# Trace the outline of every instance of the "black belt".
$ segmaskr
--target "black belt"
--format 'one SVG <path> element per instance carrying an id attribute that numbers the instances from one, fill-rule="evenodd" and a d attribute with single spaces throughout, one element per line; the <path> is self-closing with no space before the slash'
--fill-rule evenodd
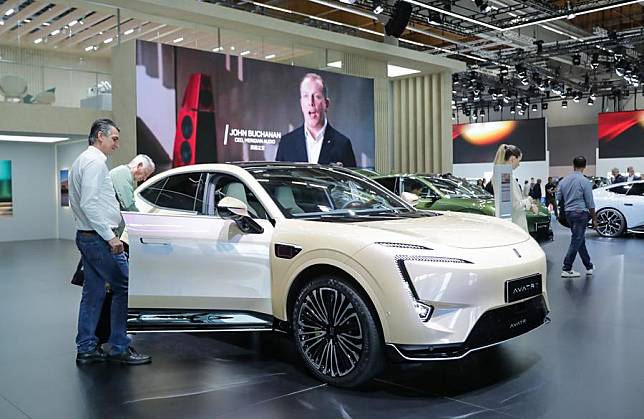
<path id="1" fill-rule="evenodd" d="M 92 236 L 100 235 L 95 231 L 93 230 L 77 230 L 77 232 L 83 235 Z M 113 228 L 115 229 L 111 229 L 115 234 L 116 236 L 117 229 Z"/>

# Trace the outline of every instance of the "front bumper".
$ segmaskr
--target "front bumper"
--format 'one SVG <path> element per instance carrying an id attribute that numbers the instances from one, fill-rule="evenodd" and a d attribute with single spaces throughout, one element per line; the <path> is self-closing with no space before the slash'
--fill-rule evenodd
<path id="1" fill-rule="evenodd" d="M 547 305 L 543 294 L 525 300 L 487 311 L 479 319 L 464 342 L 458 343 L 425 345 L 413 344 L 403 344 L 387 343 L 387 354 L 393 361 L 415 361 L 450 360 L 463 358 L 471 352 L 493 346 L 531 331 L 544 324 L 549 322 Z"/>

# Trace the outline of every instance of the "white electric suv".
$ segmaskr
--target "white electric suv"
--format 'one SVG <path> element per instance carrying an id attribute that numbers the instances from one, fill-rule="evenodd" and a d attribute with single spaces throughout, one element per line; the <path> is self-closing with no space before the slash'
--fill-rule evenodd
<path id="1" fill-rule="evenodd" d="M 597 230 L 600 235 L 607 237 L 616 237 L 620 236 L 626 232 L 639 233 L 644 233 L 644 180 L 611 185 L 593 190 L 593 196 L 595 203 L 598 225 Z"/>
<path id="2" fill-rule="evenodd" d="M 508 221 L 473 214 L 418 211 L 370 179 L 345 169 L 314 164 L 258 163 L 194 165 L 168 170 L 146 181 L 134 193 L 140 213 L 125 213 L 130 247 L 129 331 L 286 331 L 292 334 L 298 351 L 310 371 L 321 380 L 339 386 L 356 386 L 377 374 L 387 357 L 413 361 L 458 359 L 473 351 L 519 336 L 547 322 L 546 259 L 541 247 L 526 233 Z"/>

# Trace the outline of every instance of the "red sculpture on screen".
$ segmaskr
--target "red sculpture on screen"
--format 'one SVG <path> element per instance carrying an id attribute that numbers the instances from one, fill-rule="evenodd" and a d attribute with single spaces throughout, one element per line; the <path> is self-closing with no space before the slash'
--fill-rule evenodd
<path id="1" fill-rule="evenodd" d="M 173 154 L 173 167 L 202 163 L 216 162 L 216 137 L 213 92 L 210 76 L 202 73 L 192 73 L 186 89 L 181 106 L 178 112 Z"/>

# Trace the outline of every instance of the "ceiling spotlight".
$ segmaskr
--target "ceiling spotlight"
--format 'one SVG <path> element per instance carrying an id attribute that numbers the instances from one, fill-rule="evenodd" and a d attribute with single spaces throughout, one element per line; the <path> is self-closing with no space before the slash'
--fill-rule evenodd
<path id="1" fill-rule="evenodd" d="M 561 85 L 557 84 L 554 84 L 552 88 L 552 93 L 556 95 L 561 95 L 563 89 L 562 89 Z"/>
<path id="2" fill-rule="evenodd" d="M 503 98 L 503 102 L 506 104 L 508 104 L 510 99 L 510 97 L 506 95 Z"/>
<path id="3" fill-rule="evenodd" d="M 455 113 L 452 113 L 452 120 L 455 120 L 456 118 L 456 117 Z"/>
<path id="4" fill-rule="evenodd" d="M 499 103 L 495 104 L 493 109 L 494 109 L 495 112 L 497 112 L 501 111 L 502 107 L 503 106 Z"/>
<path id="5" fill-rule="evenodd" d="M 9 16 L 15 12 L 15 9 L 11 8 L 5 12 L 5 16 Z"/>
<path id="6" fill-rule="evenodd" d="M 589 97 L 587 102 L 588 106 L 592 106 L 594 105 L 594 101 L 593 99 Z"/>
<path id="7" fill-rule="evenodd" d="M 546 102 L 542 103 L 542 107 L 541 105 L 542 110 L 547 110 L 548 108 L 548 104 L 549 103 Z"/>
<path id="8" fill-rule="evenodd" d="M 442 15 L 439 13 L 435 11 L 430 11 L 429 15 L 427 19 L 428 24 L 438 26 L 442 25 Z"/>
<path id="9" fill-rule="evenodd" d="M 538 110 L 538 106 L 537 104 L 533 104 L 531 108 L 532 112 L 536 112 Z"/>
<path id="10" fill-rule="evenodd" d="M 510 108 L 510 112 L 511 114 L 515 114 L 515 106 L 511 106 Z"/>
<path id="11" fill-rule="evenodd" d="M 507 75 L 509 71 L 507 67 L 503 66 L 500 69 L 500 74 L 503 75 Z"/>
<path id="12" fill-rule="evenodd" d="M 382 0 L 374 0 L 373 3 L 373 13 L 376 14 L 380 14 L 384 11 L 384 7 L 383 2 Z"/>
<path id="13" fill-rule="evenodd" d="M 526 70 L 524 66 L 520 64 L 517 64 L 515 67 L 518 77 L 523 78 L 525 78 L 527 74 Z"/>
<path id="14" fill-rule="evenodd" d="M 575 92 L 573 97 L 573 101 L 576 103 L 578 103 L 580 101 L 581 97 L 582 96 L 580 92 Z"/>
<path id="15" fill-rule="evenodd" d="M 484 109 L 482 108 L 479 113 L 479 116 L 484 117 L 486 114 Z"/>
<path id="16" fill-rule="evenodd" d="M 459 85 L 459 82 L 460 84 L 459 78 L 457 74 L 453 74 L 452 77 L 452 81 L 453 85 Z"/>
<path id="17" fill-rule="evenodd" d="M 625 74 L 625 66 L 623 62 L 624 61 L 618 61 L 616 65 L 615 71 L 618 76 L 623 77 Z"/>
<path id="18" fill-rule="evenodd" d="M 574 56 L 573 54 L 572 61 L 573 65 L 575 65 L 577 66 L 581 64 L 581 56 L 579 54 L 575 54 Z"/>
<path id="19" fill-rule="evenodd" d="M 537 47 L 537 54 L 540 55 L 543 53 L 543 40 L 538 40 L 533 42 Z"/>
<path id="20" fill-rule="evenodd" d="M 593 53 L 591 58 L 590 67 L 593 69 L 597 69 L 599 66 L 599 53 Z"/>
<path id="21" fill-rule="evenodd" d="M 563 100 L 562 103 L 562 108 L 566 109 L 568 106 L 568 104 L 566 100 Z"/>

